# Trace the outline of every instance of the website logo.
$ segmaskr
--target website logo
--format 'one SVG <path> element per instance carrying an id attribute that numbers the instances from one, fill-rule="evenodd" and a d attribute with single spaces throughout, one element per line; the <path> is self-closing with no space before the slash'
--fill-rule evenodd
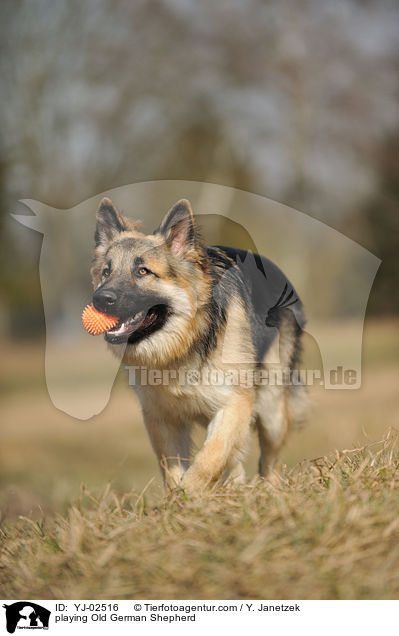
<path id="1" fill-rule="evenodd" d="M 20 601 L 9 605 L 5 604 L 3 606 L 6 611 L 6 626 L 8 633 L 13 634 L 16 629 L 48 629 L 49 621 L 51 612 L 47 609 L 37 604 L 30 601 Z"/>

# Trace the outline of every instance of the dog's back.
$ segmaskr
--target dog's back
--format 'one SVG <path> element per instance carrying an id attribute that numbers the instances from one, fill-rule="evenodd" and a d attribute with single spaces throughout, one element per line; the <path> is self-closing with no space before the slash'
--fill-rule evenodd
<path id="1" fill-rule="evenodd" d="M 229 270 L 229 261 L 231 265 L 231 271 L 237 271 L 242 279 L 241 292 L 247 305 L 250 319 L 252 340 L 254 345 L 257 363 L 263 362 L 276 336 L 276 329 L 281 330 L 286 322 L 291 324 L 295 332 L 293 346 L 296 357 L 298 359 L 299 347 L 299 341 L 305 322 L 305 318 L 302 303 L 294 288 L 283 272 L 269 259 L 258 254 L 232 247 L 220 246 L 211 246 L 206 249 L 211 259 L 217 254 L 226 256 L 225 267 Z M 286 360 L 286 364 L 295 365 L 300 360 L 291 358 Z M 238 272 L 234 266 L 238 267 Z"/>

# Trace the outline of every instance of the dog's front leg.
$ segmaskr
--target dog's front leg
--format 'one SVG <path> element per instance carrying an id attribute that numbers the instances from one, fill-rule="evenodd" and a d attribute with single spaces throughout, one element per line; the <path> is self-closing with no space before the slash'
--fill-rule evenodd
<path id="1" fill-rule="evenodd" d="M 244 390 L 235 392 L 225 407 L 218 411 L 209 425 L 207 437 L 203 446 L 197 454 L 192 465 L 182 478 L 182 488 L 192 495 L 197 494 L 222 478 L 225 472 L 236 466 L 238 461 L 245 451 L 249 432 L 253 408 L 254 398 L 252 390 Z"/>
<path id="2" fill-rule="evenodd" d="M 185 472 L 188 468 L 189 462 L 191 439 L 191 427 L 180 423 L 166 422 L 149 415 L 145 415 L 145 423 L 152 446 L 157 456 L 165 484 L 168 488 L 172 489 L 179 485 Z"/>

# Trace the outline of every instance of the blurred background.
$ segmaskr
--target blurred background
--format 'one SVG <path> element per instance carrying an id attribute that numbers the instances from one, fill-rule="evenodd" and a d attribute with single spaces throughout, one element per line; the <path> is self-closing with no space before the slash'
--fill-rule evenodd
<path id="1" fill-rule="evenodd" d="M 4 0 L 0 9 L 3 27 L 1 43 L 0 236 L 1 240 L 0 343 L 2 350 L 0 477 L 3 514 L 16 514 L 61 508 L 79 492 L 80 483 L 100 490 L 109 478 L 117 489 L 142 488 L 155 475 L 154 489 L 160 492 L 157 468 L 133 397 L 120 371 L 105 412 L 83 423 L 57 410 L 49 399 L 44 375 L 45 325 L 38 266 L 43 235 L 20 226 L 9 213 L 29 213 L 18 201 L 29 198 L 59 209 L 72 208 L 85 200 L 124 185 L 157 180 L 182 180 L 220 184 L 267 197 L 303 212 L 343 233 L 382 259 L 368 302 L 363 352 L 363 385 L 359 391 L 312 391 L 313 410 L 307 429 L 292 436 L 282 458 L 288 464 L 378 437 L 386 426 L 398 424 L 399 300 L 399 169 L 398 48 L 399 6 L 394 0 L 323 0 L 220 2 L 185 0 L 87 0 L 83 4 L 74 0 Z M 356 294 L 356 284 L 337 265 L 328 268 L 330 293 L 318 296 L 321 315 L 334 318 L 327 331 L 332 346 L 350 347 L 353 337 L 349 318 L 336 309 L 344 277 Z M 310 334 L 306 340 L 305 361 L 314 368 L 320 364 L 320 350 Z M 214 242 L 240 242 L 240 234 L 220 225 Z M 255 449 L 250 448 L 250 473 L 255 469 Z M 85 271 L 80 284 L 88 285 Z"/>

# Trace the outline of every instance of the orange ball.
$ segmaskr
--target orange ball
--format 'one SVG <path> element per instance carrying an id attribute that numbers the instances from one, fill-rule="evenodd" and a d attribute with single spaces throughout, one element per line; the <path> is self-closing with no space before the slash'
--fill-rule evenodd
<path id="1" fill-rule="evenodd" d="M 113 316 L 97 311 L 92 304 L 86 306 L 82 314 L 82 319 L 83 325 L 87 332 L 93 335 L 99 335 L 116 326 L 119 320 L 117 317 Z"/>

